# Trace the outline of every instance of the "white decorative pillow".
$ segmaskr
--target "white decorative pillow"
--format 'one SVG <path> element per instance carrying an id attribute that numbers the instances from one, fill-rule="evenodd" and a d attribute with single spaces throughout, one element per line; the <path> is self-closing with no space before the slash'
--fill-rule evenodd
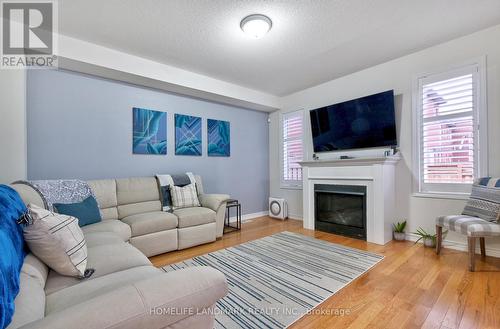
<path id="1" fill-rule="evenodd" d="M 86 273 L 87 259 L 87 248 L 85 239 L 82 231 L 78 224 L 78 219 L 74 217 L 65 215 L 57 214 L 31 204 L 28 207 L 33 222 L 23 228 L 25 240 L 32 253 L 36 256 L 52 269 L 62 275 L 77 277 L 85 277 L 89 275 Z"/>
<path id="2" fill-rule="evenodd" d="M 174 209 L 180 208 L 195 207 L 200 207 L 201 205 L 198 198 L 197 194 L 196 185 L 193 183 L 182 187 L 176 186 L 170 186 L 170 192 Z"/>

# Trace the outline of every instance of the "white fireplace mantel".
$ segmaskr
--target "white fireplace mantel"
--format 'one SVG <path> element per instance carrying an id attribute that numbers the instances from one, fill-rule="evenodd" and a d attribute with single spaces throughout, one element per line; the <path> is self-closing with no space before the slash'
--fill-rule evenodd
<path id="1" fill-rule="evenodd" d="M 307 229 L 315 229 L 314 218 L 315 214 L 314 203 L 314 184 L 348 185 L 365 186 L 367 190 L 366 203 L 367 235 L 367 241 L 382 245 L 392 240 L 392 225 L 395 221 L 394 215 L 395 199 L 395 165 L 400 159 L 399 155 L 385 157 L 340 159 L 320 160 L 299 162 L 303 168 L 303 226 Z"/>

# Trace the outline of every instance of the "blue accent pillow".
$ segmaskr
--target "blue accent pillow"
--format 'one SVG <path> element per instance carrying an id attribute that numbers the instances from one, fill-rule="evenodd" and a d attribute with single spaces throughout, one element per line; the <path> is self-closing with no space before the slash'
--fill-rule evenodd
<path id="1" fill-rule="evenodd" d="M 65 204 L 57 203 L 53 204 L 56 211 L 61 214 L 72 216 L 78 218 L 78 223 L 80 227 L 100 222 L 102 220 L 96 199 L 92 195 L 87 198 L 79 203 Z"/>
<path id="2" fill-rule="evenodd" d="M 4 185 L 0 185 L 0 328 L 6 328 L 12 320 L 15 309 L 14 301 L 19 291 L 20 277 L 20 273 L 27 250 L 24 241 L 22 227 L 16 222 L 28 211 L 19 195 L 15 190 L 8 186 Z"/>

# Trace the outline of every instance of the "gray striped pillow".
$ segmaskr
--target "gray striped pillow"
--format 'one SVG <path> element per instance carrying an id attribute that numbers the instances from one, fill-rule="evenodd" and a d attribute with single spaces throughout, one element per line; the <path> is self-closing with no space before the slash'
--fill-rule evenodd
<path id="1" fill-rule="evenodd" d="M 476 217 L 489 221 L 498 221 L 500 218 L 500 179 L 496 178 L 485 177 L 477 180 L 473 185 L 470 197 L 462 213 L 464 215 Z"/>
<path id="2" fill-rule="evenodd" d="M 198 198 L 197 194 L 196 185 L 193 183 L 182 187 L 176 186 L 170 186 L 170 192 L 174 209 L 192 207 L 200 207 L 201 205 Z"/>

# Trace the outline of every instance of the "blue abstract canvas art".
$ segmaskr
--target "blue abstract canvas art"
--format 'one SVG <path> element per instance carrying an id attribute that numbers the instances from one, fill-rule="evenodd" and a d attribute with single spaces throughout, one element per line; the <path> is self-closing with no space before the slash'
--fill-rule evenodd
<path id="1" fill-rule="evenodd" d="M 201 130 L 202 130 L 201 118 L 199 117 L 177 114 L 175 114 L 175 155 L 185 155 L 202 156 L 201 138 L 202 134 Z"/>
<path id="2" fill-rule="evenodd" d="M 208 156 L 213 156 L 230 157 L 230 123 L 227 121 L 216 120 L 212 119 L 208 119 L 207 122 L 208 146 Z"/>
<path id="3" fill-rule="evenodd" d="M 148 154 L 167 155 L 167 125 L 166 112 L 157 111 L 139 108 L 133 108 L 133 154 Z"/>

